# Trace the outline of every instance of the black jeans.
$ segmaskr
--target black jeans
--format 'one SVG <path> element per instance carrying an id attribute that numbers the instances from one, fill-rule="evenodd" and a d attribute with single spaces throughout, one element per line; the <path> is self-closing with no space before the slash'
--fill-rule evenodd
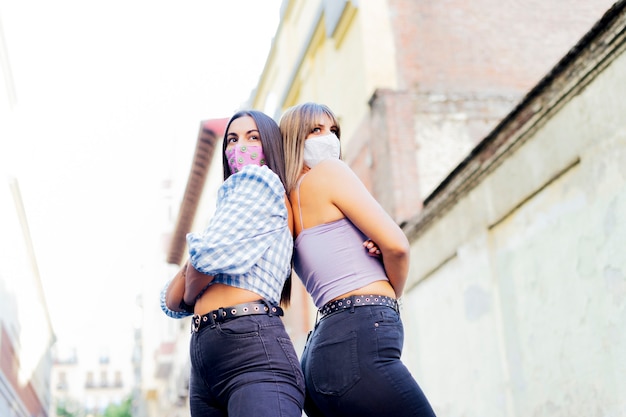
<path id="1" fill-rule="evenodd" d="M 404 337 L 403 326 L 398 313 L 393 308 L 382 306 L 361 306 L 353 309 L 348 309 L 329 314 L 317 323 L 305 347 L 301 361 L 307 388 L 305 410 L 308 417 L 329 416 L 395 416 L 407 416 L 434 417 L 435 413 L 418 384 L 400 359 Z"/>
<path id="2" fill-rule="evenodd" d="M 197 333 L 193 333 L 190 341 L 191 371 L 189 392 L 191 413 L 192 417 L 226 416 L 233 417 L 275 416 L 292 417 L 301 417 L 304 400 L 304 383 L 296 352 L 279 316 L 252 315 L 241 317 L 204 327 Z"/>

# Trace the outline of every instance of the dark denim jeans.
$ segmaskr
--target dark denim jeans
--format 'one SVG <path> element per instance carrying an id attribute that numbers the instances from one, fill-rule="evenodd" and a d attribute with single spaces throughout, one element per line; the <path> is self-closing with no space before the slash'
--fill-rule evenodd
<path id="1" fill-rule="evenodd" d="M 301 417 L 304 400 L 304 382 L 296 352 L 279 316 L 252 315 L 237 318 L 202 328 L 199 332 L 192 334 L 190 344 L 191 371 L 189 387 L 191 415 L 195 417 L 221 416 L 236 417 L 272 416 L 291 417 Z"/>
<path id="2" fill-rule="evenodd" d="M 381 306 L 362 306 L 333 313 L 319 320 L 309 338 L 301 360 L 307 389 L 305 405 L 305 411 L 308 417 L 329 416 L 395 416 L 407 416 L 434 417 L 434 411 L 417 383 L 400 359 L 404 338 L 404 330 L 399 314 L 392 308 Z"/>

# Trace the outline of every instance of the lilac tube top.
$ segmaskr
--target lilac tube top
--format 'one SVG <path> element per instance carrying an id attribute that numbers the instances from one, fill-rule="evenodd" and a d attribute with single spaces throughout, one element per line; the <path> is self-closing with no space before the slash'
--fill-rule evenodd
<path id="1" fill-rule="evenodd" d="M 319 225 L 303 230 L 298 236 L 295 241 L 294 269 L 311 295 L 316 306 L 320 308 L 329 301 L 343 294 L 377 281 L 383 280 L 388 281 L 382 262 L 380 258 L 370 256 L 362 244 L 368 238 L 346 218 L 335 221 Z"/>

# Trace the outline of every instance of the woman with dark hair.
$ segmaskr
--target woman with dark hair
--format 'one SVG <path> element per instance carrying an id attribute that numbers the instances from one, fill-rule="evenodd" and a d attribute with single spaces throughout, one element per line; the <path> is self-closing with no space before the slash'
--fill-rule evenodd
<path id="1" fill-rule="evenodd" d="M 280 317 L 283 313 L 280 303 L 287 305 L 289 292 L 285 284 L 290 277 L 293 244 L 291 208 L 286 197 L 284 183 L 285 176 L 282 138 L 276 122 L 262 112 L 247 109 L 233 115 L 227 125 L 222 149 L 225 180 L 219 191 L 216 211 L 203 233 L 188 233 L 189 260 L 161 293 L 161 307 L 169 317 L 182 318 L 193 314 L 190 347 L 191 370 L 190 381 L 190 408 L 192 417 L 221 416 L 301 416 L 304 399 L 304 382 L 297 355 Z"/>

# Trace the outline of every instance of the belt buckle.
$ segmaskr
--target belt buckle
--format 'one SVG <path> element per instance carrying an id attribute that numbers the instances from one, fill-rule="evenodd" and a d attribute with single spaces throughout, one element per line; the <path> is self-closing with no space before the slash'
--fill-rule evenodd
<path id="1" fill-rule="evenodd" d="M 199 330 L 201 322 L 201 316 L 197 315 L 195 315 L 192 317 L 191 326 L 191 332 L 193 333 L 195 332 L 196 334 Z"/>

